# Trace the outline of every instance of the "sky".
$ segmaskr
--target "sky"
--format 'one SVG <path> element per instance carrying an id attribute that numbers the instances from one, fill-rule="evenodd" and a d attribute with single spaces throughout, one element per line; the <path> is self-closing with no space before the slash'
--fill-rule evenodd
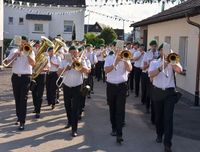
<path id="1" fill-rule="evenodd" d="M 87 7 L 87 9 L 85 10 L 89 10 L 105 14 L 106 15 L 112 16 L 114 17 L 116 15 L 124 19 L 136 22 L 144 19 L 160 12 L 161 12 L 161 4 L 157 3 L 153 3 L 155 4 L 137 4 L 118 6 L 114 7 L 110 6 L 95 7 L 91 6 Z M 86 11 L 85 15 L 85 24 L 93 24 L 96 22 L 102 23 L 109 26 L 113 28 L 118 28 L 122 29 L 123 27 L 123 23 L 122 19 L 121 21 L 109 18 L 105 17 L 107 16 L 102 16 L 97 14 Z M 94 1 L 96 0 L 86 0 L 86 4 L 88 5 L 92 5 L 97 4 L 95 5 L 100 5 L 106 1 L 104 0 L 100 0 L 97 2 Z M 132 28 L 129 27 L 131 23 L 132 22 L 124 22 L 125 32 L 126 33 L 131 32 Z M 167 9 L 176 5 L 177 4 L 167 3 L 165 9 Z"/>

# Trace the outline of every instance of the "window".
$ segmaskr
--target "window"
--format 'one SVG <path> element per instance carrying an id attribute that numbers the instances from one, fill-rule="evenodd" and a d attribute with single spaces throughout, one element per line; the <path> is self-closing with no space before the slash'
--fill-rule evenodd
<path id="1" fill-rule="evenodd" d="M 179 54 L 181 58 L 181 61 L 180 62 L 183 67 L 184 70 L 186 70 L 187 66 L 187 59 L 188 45 L 188 37 L 180 37 L 179 40 Z"/>
<path id="2" fill-rule="evenodd" d="M 64 32 L 71 33 L 72 33 L 73 27 L 73 21 L 69 21 L 65 20 L 64 23 Z"/>
<path id="3" fill-rule="evenodd" d="M 13 17 L 9 17 L 8 20 L 8 24 L 13 24 Z"/>
<path id="4" fill-rule="evenodd" d="M 23 24 L 24 22 L 23 18 L 19 18 L 19 24 Z"/>
<path id="5" fill-rule="evenodd" d="M 158 45 L 159 45 L 159 36 L 155 36 L 154 39 L 156 40 Z"/>
<path id="6" fill-rule="evenodd" d="M 171 37 L 170 36 L 166 36 L 165 38 L 165 42 L 171 45 Z"/>
<path id="7" fill-rule="evenodd" d="M 35 24 L 35 32 L 43 32 L 43 24 Z"/>

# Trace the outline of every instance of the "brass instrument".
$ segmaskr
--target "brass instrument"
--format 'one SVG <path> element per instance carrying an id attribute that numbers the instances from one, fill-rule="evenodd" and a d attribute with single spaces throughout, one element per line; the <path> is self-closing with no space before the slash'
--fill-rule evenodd
<path id="1" fill-rule="evenodd" d="M 104 59 L 105 57 L 106 59 L 107 55 L 106 50 L 103 50 L 102 54 Z"/>
<path id="2" fill-rule="evenodd" d="M 15 36 L 14 41 L 14 42 L 22 53 L 24 53 L 22 54 L 26 56 L 30 55 L 31 51 L 32 53 L 32 48 L 31 44 L 24 44 L 23 46 L 19 46 L 21 45 L 21 37 L 19 36 Z M 12 59 L 8 64 L 7 61 L 8 58 L 5 58 L 2 63 L 4 67 L 9 67 L 12 63 L 15 59 L 16 61 L 17 55 L 16 57 Z"/>
<path id="3" fill-rule="evenodd" d="M 33 66 L 33 70 L 32 79 L 34 79 L 41 73 L 48 63 L 48 56 L 47 52 L 46 52 L 49 47 L 54 47 L 54 44 L 47 38 L 43 36 L 41 36 L 41 44 L 39 48 L 35 59 L 36 61 L 36 63 L 34 67 Z"/>
<path id="4" fill-rule="evenodd" d="M 64 55 L 65 57 L 63 58 L 69 62 L 69 65 L 65 67 L 62 71 L 60 75 L 56 81 L 56 85 L 60 88 L 61 87 L 63 83 L 65 78 L 64 79 L 63 75 L 66 70 L 68 66 L 70 66 L 76 70 L 79 71 L 81 70 L 83 66 L 82 63 L 81 63 L 86 51 L 87 50 L 82 50 L 84 51 L 79 52 L 78 57 L 78 59 L 73 61 L 71 54 L 68 53 Z M 63 78 L 61 83 L 59 85 L 59 83 L 61 79 L 62 78 Z"/>
<path id="5" fill-rule="evenodd" d="M 167 57 L 166 59 L 170 64 L 175 65 L 180 62 L 180 56 L 176 53 L 170 53 Z"/>
<path id="6" fill-rule="evenodd" d="M 122 59 L 123 60 L 128 61 L 126 60 L 131 60 L 132 59 L 132 55 L 130 51 L 126 50 L 124 50 L 119 53 L 119 54 Z"/>
<path id="7" fill-rule="evenodd" d="M 65 49 L 66 45 L 65 42 L 64 42 L 60 39 L 59 38 L 55 38 L 54 43 L 55 47 L 54 45 L 54 54 L 57 54 L 61 47 L 64 47 Z"/>

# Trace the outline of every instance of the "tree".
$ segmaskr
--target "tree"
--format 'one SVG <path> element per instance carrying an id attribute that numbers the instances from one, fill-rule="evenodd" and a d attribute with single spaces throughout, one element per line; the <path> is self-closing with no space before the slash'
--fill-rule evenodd
<path id="1" fill-rule="evenodd" d="M 95 40 L 96 36 L 97 38 L 96 34 L 89 32 L 85 34 L 84 37 L 86 41 L 87 44 L 94 44 Z"/>
<path id="2" fill-rule="evenodd" d="M 72 37 L 72 41 L 76 40 L 76 34 L 75 23 L 73 27 Z"/>
<path id="3" fill-rule="evenodd" d="M 105 44 L 109 44 L 112 43 L 116 38 L 117 40 L 117 35 L 113 29 L 109 27 L 105 27 L 102 31 L 100 35 L 99 34 L 99 38 L 101 38 L 105 40 Z"/>

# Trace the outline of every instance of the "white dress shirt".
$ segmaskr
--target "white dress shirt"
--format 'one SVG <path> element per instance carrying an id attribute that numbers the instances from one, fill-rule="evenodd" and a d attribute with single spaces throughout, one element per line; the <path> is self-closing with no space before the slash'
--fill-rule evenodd
<path id="1" fill-rule="evenodd" d="M 15 61 L 13 61 L 12 66 L 12 73 L 19 74 L 32 74 L 32 67 L 29 63 L 28 61 L 28 57 L 22 53 L 22 54 L 15 59 Z M 7 59 L 9 60 L 13 57 L 16 52 L 18 52 L 18 48 L 14 48 L 10 50 L 10 53 Z M 35 59 L 35 54 L 33 50 L 30 55 L 32 59 Z"/>
<path id="2" fill-rule="evenodd" d="M 56 66 L 50 63 L 52 62 L 55 64 L 56 64 L 60 65 L 61 63 L 61 57 L 56 55 L 53 55 L 51 58 L 49 55 L 49 61 L 50 65 L 49 66 L 49 71 L 52 72 L 57 72 L 58 71 L 58 67 L 60 66 Z"/>
<path id="3" fill-rule="evenodd" d="M 80 85 L 83 84 L 83 76 L 81 72 L 74 69 L 70 69 L 72 70 L 65 71 L 63 75 L 63 82 L 66 86 L 71 87 L 75 87 Z M 72 64 L 66 61 L 67 60 L 62 60 L 62 61 L 59 68 L 62 69 L 66 67 L 66 66 Z M 84 60 L 83 59 L 82 64 L 85 68 L 86 66 L 86 61 Z"/>
<path id="4" fill-rule="evenodd" d="M 90 61 L 92 65 L 96 64 L 98 61 L 96 54 L 92 51 L 93 52 L 88 52 L 87 51 L 86 56 Z"/>
<path id="5" fill-rule="evenodd" d="M 137 50 L 133 48 L 129 50 L 131 53 L 134 58 L 134 54 Z M 136 61 L 131 61 L 131 63 L 134 63 Z"/>
<path id="6" fill-rule="evenodd" d="M 153 78 L 153 84 L 155 87 L 163 89 L 175 87 L 174 75 L 172 65 L 170 64 L 168 64 L 166 68 L 165 67 L 164 72 L 162 71 L 156 76 Z M 164 62 L 160 59 L 156 60 L 155 60 L 150 63 L 150 66 L 148 72 L 154 71 L 155 70 L 159 68 L 163 63 Z"/>
<path id="7" fill-rule="evenodd" d="M 91 69 L 91 65 L 90 60 L 86 58 L 85 60 L 87 68 Z M 84 73 L 83 74 L 83 78 L 86 79 L 88 78 L 88 74 Z"/>
<path id="8" fill-rule="evenodd" d="M 125 68 L 124 61 L 120 61 L 117 65 L 116 68 L 111 71 L 112 72 L 107 73 L 107 82 L 114 84 L 117 84 L 125 82 L 128 80 L 128 74 L 129 72 L 125 70 Z M 112 55 L 108 55 L 105 60 L 105 63 L 104 68 L 109 66 L 113 65 L 115 59 L 115 55 L 114 54 Z M 128 62 L 130 62 L 129 60 Z"/>
<path id="9" fill-rule="evenodd" d="M 103 50 L 99 49 L 98 49 L 96 54 L 98 62 L 99 61 L 104 61 L 103 54 L 102 55 Z"/>
<path id="10" fill-rule="evenodd" d="M 154 52 L 150 50 L 151 51 L 147 51 L 144 55 L 141 63 L 141 68 L 145 67 L 144 66 L 144 62 L 147 62 L 149 65 L 151 61 L 158 58 L 159 56 L 159 52 L 157 51 Z M 148 72 L 148 67 L 147 69 L 142 71 L 143 72 L 145 73 Z"/>
<path id="11" fill-rule="evenodd" d="M 134 57 L 138 58 L 139 56 L 140 58 L 137 61 L 135 61 L 134 65 L 135 67 L 140 68 L 141 67 L 141 63 L 142 63 L 143 57 L 144 55 L 141 56 L 142 53 L 138 50 L 134 53 Z M 141 56 L 141 57 L 140 56 Z"/>

